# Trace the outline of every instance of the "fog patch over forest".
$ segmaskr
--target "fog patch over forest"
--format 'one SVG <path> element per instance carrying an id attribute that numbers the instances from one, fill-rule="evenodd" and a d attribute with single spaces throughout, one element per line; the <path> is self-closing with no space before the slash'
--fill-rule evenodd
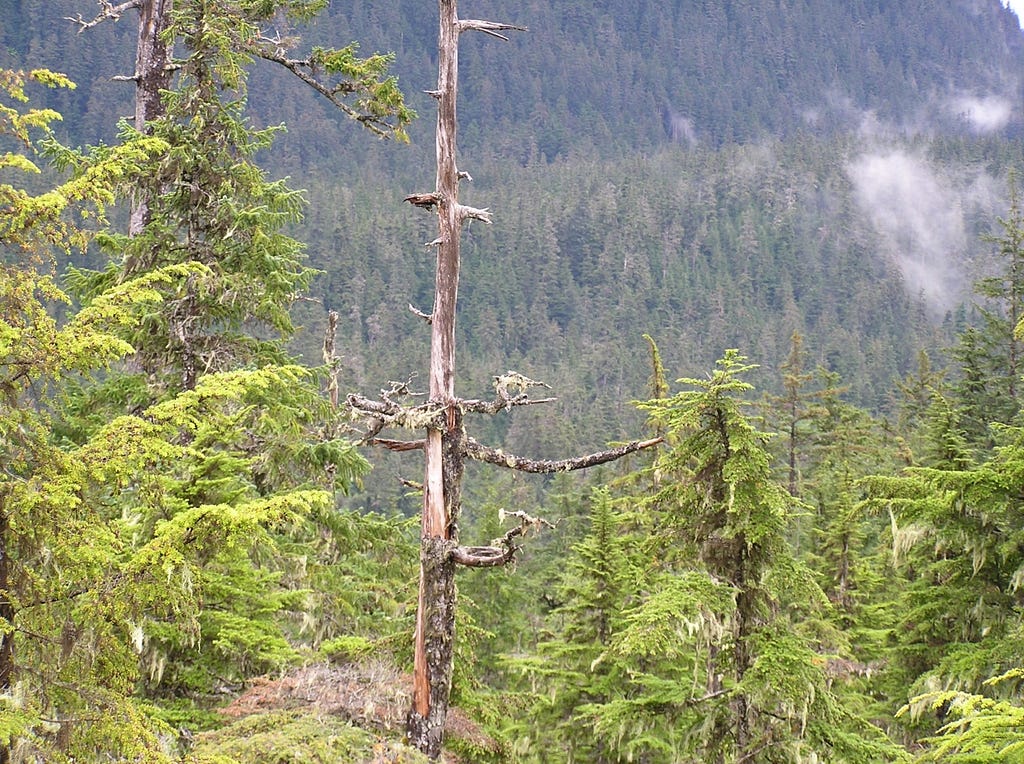
<path id="1" fill-rule="evenodd" d="M 999 181 L 981 170 L 952 172 L 936 166 L 921 154 L 907 149 L 887 148 L 864 153 L 847 164 L 847 173 L 854 187 L 857 204 L 879 236 L 882 245 L 880 250 L 898 266 L 910 295 L 922 295 L 932 315 L 942 315 L 963 298 L 969 257 L 975 237 L 967 221 L 979 210 L 1005 207 L 998 192 Z"/>
<path id="2" fill-rule="evenodd" d="M 951 97 L 947 102 L 947 109 L 956 119 L 966 121 L 976 134 L 984 135 L 999 131 L 1006 127 L 1013 116 L 1015 109 L 1014 103 L 1007 97 L 992 94 L 980 96 L 969 94 L 962 94 Z"/>

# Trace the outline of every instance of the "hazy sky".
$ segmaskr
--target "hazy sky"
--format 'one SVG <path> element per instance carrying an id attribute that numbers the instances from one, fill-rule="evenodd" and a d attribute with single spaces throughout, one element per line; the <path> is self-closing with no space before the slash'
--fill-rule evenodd
<path id="1" fill-rule="evenodd" d="M 1007 0 L 1006 4 L 1017 13 L 1018 18 L 1024 17 L 1024 0 Z"/>

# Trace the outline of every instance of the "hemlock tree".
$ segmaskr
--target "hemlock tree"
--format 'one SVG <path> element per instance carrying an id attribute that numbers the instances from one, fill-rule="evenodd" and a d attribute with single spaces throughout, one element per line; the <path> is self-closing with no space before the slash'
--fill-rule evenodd
<path id="1" fill-rule="evenodd" d="M 611 648 L 638 661 L 670 651 L 681 661 L 664 677 L 638 669 L 633 679 L 644 691 L 591 709 L 596 729 L 603 732 L 662 724 L 663 715 L 670 714 L 678 731 L 672 738 L 652 738 L 649 755 L 654 761 L 696 756 L 708 762 L 789 761 L 814 755 L 821 761 L 888 761 L 902 756 L 879 731 L 842 708 L 829 688 L 818 650 L 832 650 L 827 631 L 814 633 L 828 602 L 808 571 L 792 557 L 785 543 L 786 529 L 800 503 L 772 479 L 766 435 L 756 430 L 742 410 L 750 385 L 740 379 L 750 368 L 735 351 L 728 351 L 709 380 L 681 379 L 693 389 L 640 405 L 666 429 L 672 448 L 660 454 L 650 469 L 658 487 L 647 496 L 638 497 L 641 525 L 649 531 L 644 552 L 650 563 L 642 590 L 650 593 L 628 614 Z"/>
<path id="2" fill-rule="evenodd" d="M 638 594 L 636 584 L 638 539 L 608 489 L 596 489 L 590 497 L 589 530 L 582 540 L 572 546 L 551 599 L 560 604 L 549 614 L 548 624 L 532 655 L 519 655 L 505 660 L 509 670 L 524 677 L 524 687 L 515 693 L 532 705 L 528 711 L 506 721 L 506 728 L 517 741 L 516 749 L 527 760 L 543 760 L 556 755 L 568 762 L 613 762 L 627 759 L 632 753 L 645 750 L 647 740 L 657 733 L 632 731 L 630 735 L 595 734 L 592 711 L 611 702 L 615 698 L 627 696 L 636 686 L 631 678 L 636 667 L 631 659 L 612 649 L 613 639 L 622 632 L 626 611 Z M 672 658 L 666 654 L 649 659 L 661 663 Z M 668 739 L 672 731 L 659 730 Z"/>
<path id="3" fill-rule="evenodd" d="M 191 548 L 176 570 L 202 597 L 203 606 L 186 619 L 148 618 L 137 624 L 136 640 L 145 674 L 141 689 L 162 702 L 168 719 L 196 723 L 190 706 L 220 689 L 237 687 L 246 677 L 284 665 L 298 657 L 286 635 L 314 617 L 332 597 L 317 597 L 293 571 L 301 569 L 295 538 L 311 538 L 310 523 L 330 528 L 334 487 L 344 489 L 367 465 L 346 440 L 338 437 L 337 410 L 321 395 L 318 375 L 287 363 L 282 341 L 292 333 L 288 308 L 313 275 L 304 265 L 301 245 L 282 231 L 301 214 L 302 197 L 279 182 L 270 182 L 252 160 L 256 151 L 268 145 L 273 130 L 254 131 L 243 121 L 246 69 L 251 56 L 237 50 L 237 19 L 220 6 L 192 1 L 175 6 L 164 34 L 180 41 L 183 52 L 173 90 L 164 93 L 163 112 L 147 124 L 151 134 L 165 142 L 166 151 L 129 181 L 146 199 L 146 222 L 134 235 L 105 234 L 101 242 L 116 258 L 104 272 L 74 272 L 76 287 L 87 301 L 114 284 L 172 266 L 187 265 L 190 273 L 173 284 L 162 307 L 148 312 L 143 322 L 124 337 L 137 348 L 131 367 L 81 392 L 77 417 L 69 417 L 68 432 L 86 438 L 96 425 L 96 412 L 140 412 L 181 401 L 191 406 L 196 418 L 181 420 L 185 449 L 157 471 L 132 477 L 131 497 L 114 505 L 136 527 L 135 545 L 148 545 L 171 533 Z"/>
<path id="4" fill-rule="evenodd" d="M 200 374 L 285 360 L 278 340 L 291 334 L 292 327 L 288 311 L 291 301 L 305 289 L 313 273 L 303 265 L 302 244 L 282 233 L 284 227 L 301 216 L 302 196 L 281 182 L 270 182 L 254 161 L 255 152 L 268 146 L 274 130 L 253 131 L 244 121 L 245 71 L 248 58 L 232 49 L 231 18 L 208 10 L 203 3 L 178 3 L 166 33 L 181 41 L 185 54 L 174 89 L 165 93 L 164 114 L 148 125 L 150 132 L 168 142 L 168 152 L 148 173 L 132 180 L 136 190 L 147 198 L 149 222 L 132 236 L 106 235 L 101 242 L 117 259 L 92 285 L 104 285 L 172 263 L 193 261 L 207 266 L 210 276 L 190 279 L 164 310 L 152 316 L 132 341 L 137 349 L 137 361 L 147 385 L 156 392 L 193 389 Z"/>
<path id="5" fill-rule="evenodd" d="M 790 337 L 790 350 L 786 362 L 781 366 L 783 385 L 783 395 L 769 397 L 770 410 L 779 422 L 786 450 L 787 472 L 787 487 L 791 495 L 799 498 L 802 494 L 803 468 L 808 459 L 806 441 L 810 440 L 808 433 L 809 425 L 822 411 L 822 407 L 816 403 L 821 397 L 821 390 L 807 389 L 817 376 L 815 371 L 805 371 L 806 355 L 801 334 L 795 331 Z"/>
<path id="6" fill-rule="evenodd" d="M 414 690 L 407 730 L 413 744 L 433 758 L 440 756 L 451 689 L 456 607 L 455 566 L 493 567 L 508 564 L 516 557 L 516 539 L 539 521 L 521 510 L 509 513 L 521 522 L 494 545 L 482 547 L 459 546 L 457 526 L 461 503 L 461 484 L 466 457 L 509 468 L 535 473 L 567 471 L 606 462 L 657 443 L 657 439 L 644 442 L 635 441 L 623 447 L 583 457 L 558 461 L 538 461 L 519 457 L 482 445 L 466 435 L 463 419 L 465 412 L 494 414 L 517 406 L 538 403 L 528 397 L 528 390 L 541 384 L 513 371 L 495 378 L 496 398 L 491 402 L 458 398 L 455 391 L 455 323 L 460 271 L 460 231 L 469 219 L 490 223 L 491 212 L 459 203 L 459 184 L 471 176 L 457 166 L 458 41 L 463 32 L 478 31 L 503 39 L 502 31 L 524 29 L 510 24 L 458 18 L 456 0 L 439 0 L 439 63 L 437 88 L 430 93 L 438 102 L 436 138 L 436 182 L 434 191 L 409 195 L 405 200 L 423 209 L 436 210 L 439 235 L 430 244 L 437 251 L 434 304 L 429 315 L 415 311 L 431 325 L 428 403 L 418 406 L 403 406 L 398 398 L 409 393 L 408 385 L 396 385 L 376 401 L 357 394 L 348 397 L 351 407 L 370 421 L 365 441 L 399 450 L 423 450 L 426 464 L 423 491 L 420 588 L 414 645 Z M 427 430 L 424 440 L 409 442 L 377 437 L 387 425 Z"/>
<path id="7" fill-rule="evenodd" d="M 994 432 L 1002 442 L 984 462 L 975 465 L 964 457 L 964 436 L 942 406 L 938 408 L 934 437 L 940 438 L 933 451 L 947 455 L 944 464 L 936 461 L 927 467 L 909 467 L 897 476 L 877 475 L 863 480 L 869 495 L 865 506 L 890 516 L 894 563 L 905 581 L 898 604 L 899 617 L 893 635 L 893 647 L 883 679 L 896 701 L 903 692 L 908 704 L 900 716 L 909 734 L 930 734 L 937 726 L 929 712 L 953 703 L 964 718 L 946 727 L 938 747 L 956 749 L 958 736 L 975 712 L 1000 705 L 1005 712 L 1013 705 L 1014 677 L 1024 663 L 1020 645 L 1021 623 L 1018 604 L 1024 562 L 1021 531 L 1023 506 L 1018 488 L 1024 464 L 1024 431 L 1018 426 L 994 425 Z"/>

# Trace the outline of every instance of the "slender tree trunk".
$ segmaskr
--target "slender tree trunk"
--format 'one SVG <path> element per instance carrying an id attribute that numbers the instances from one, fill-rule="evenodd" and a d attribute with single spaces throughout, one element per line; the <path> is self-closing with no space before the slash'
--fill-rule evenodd
<path id="1" fill-rule="evenodd" d="M 136 84 L 136 98 L 134 122 L 135 128 L 141 132 L 148 132 L 147 125 L 163 114 L 162 91 L 169 89 L 171 77 L 171 51 L 163 38 L 163 33 L 169 25 L 173 0 L 139 0 L 139 18 L 136 67 L 134 76 Z M 133 200 L 129 225 L 129 235 L 136 236 L 149 221 L 149 202 L 143 195 Z"/>
<path id="2" fill-rule="evenodd" d="M 10 594 L 11 579 L 11 561 L 8 547 L 10 531 L 8 517 L 2 506 L 0 506 L 0 621 L 4 630 L 0 637 L 0 694 L 8 694 L 13 684 L 15 668 L 14 643 L 14 628 L 15 610 Z M 11 760 L 11 746 L 0 741 L 0 764 L 8 764 Z"/>
<path id="3" fill-rule="evenodd" d="M 421 570 L 414 653 L 414 699 L 406 727 L 412 744 L 432 758 L 440 756 L 451 685 L 456 597 L 455 584 L 455 564 L 450 553 L 456 542 L 455 525 L 458 516 L 464 453 L 464 436 L 461 411 L 455 397 L 455 317 L 460 265 L 460 209 L 458 203 L 458 172 L 456 168 L 456 122 L 458 43 L 457 0 L 439 0 L 439 68 L 437 92 L 438 110 L 436 133 L 436 191 L 439 228 L 434 306 L 431 315 L 431 343 L 429 395 L 432 402 L 446 410 L 443 427 L 428 429 L 425 445 L 426 459 L 421 537 Z"/>

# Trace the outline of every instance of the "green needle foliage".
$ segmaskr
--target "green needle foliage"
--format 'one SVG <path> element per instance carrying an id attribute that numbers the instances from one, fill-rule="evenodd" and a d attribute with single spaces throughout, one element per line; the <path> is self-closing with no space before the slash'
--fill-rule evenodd
<path id="1" fill-rule="evenodd" d="M 395 524 L 350 520 L 348 532 L 334 510 L 335 492 L 347 490 L 368 465 L 339 434 L 338 415 L 323 398 L 318 374 L 286 363 L 282 342 L 293 330 L 287 309 L 312 278 L 299 243 L 282 232 L 300 217 L 301 195 L 266 177 L 252 160 L 274 131 L 254 131 L 244 121 L 245 68 L 252 56 L 239 48 L 237 9 L 197 2 L 177 4 L 170 31 L 186 52 L 176 88 L 166 95 L 166 115 L 150 124 L 147 138 L 125 129 L 123 145 L 81 153 L 50 143 L 47 150 L 72 179 L 50 195 L 31 196 L 6 185 L 0 189 L 13 214 L 3 222 L 4 245 L 48 264 L 48 246 L 82 244 L 87 238 L 62 215 L 72 202 L 88 200 L 96 217 L 126 188 L 147 198 L 148 223 L 136 237 L 105 233 L 99 240 L 116 261 L 101 272 L 73 271 L 71 281 L 85 306 L 62 328 L 47 312 L 45 303 L 65 299 L 48 272 L 4 265 L 0 349 L 4 358 L 4 481 L 0 488 L 0 618 L 7 628 L 0 637 L 0 680 L 5 700 L 0 736 L 0 758 L 37 752 L 47 760 L 93 760 L 99 755 L 169 761 L 172 727 L 207 723 L 194 706 L 241 687 L 246 678 L 299 661 L 302 647 L 365 627 L 366 616 L 342 613 L 373 598 L 346 590 L 344 569 L 396 591 L 376 559 L 399 558 L 399 581 L 407 576 L 400 544 L 376 558 L 381 536 Z M 22 142 L 56 115 L 5 108 L 2 123 Z M 20 76 L 4 75 L 10 97 L 22 98 Z M 31 160 L 9 158 L 1 166 L 34 170 Z M 370 545 L 374 563 L 348 564 L 347 555 L 365 556 Z"/>
<path id="2" fill-rule="evenodd" d="M 51 191 L 36 196 L 5 182 L 0 189 L 7 210 L 0 245 L 18 258 L 0 264 L 0 709 L 0 761 L 29 756 L 48 761 L 93 760 L 98 749 L 139 761 L 165 761 L 158 736 L 163 728 L 131 698 L 138 669 L 127 626 L 146 607 L 160 601 L 160 608 L 175 608 L 180 601 L 173 590 L 148 586 L 132 573 L 124 552 L 130 545 L 119 527 L 109 523 L 102 502 L 93 499 L 117 490 L 126 471 L 145 466 L 174 448 L 163 438 L 153 438 L 151 429 L 116 425 L 75 447 L 66 447 L 55 439 L 52 416 L 60 386 L 71 376 L 90 369 L 108 367 L 132 351 L 121 337 L 159 303 L 163 286 L 197 271 L 188 267 L 167 268 L 118 285 L 63 322 L 54 318 L 46 308 L 69 300 L 56 285 L 52 274 L 54 254 L 85 243 L 89 235 L 70 216 L 101 217 L 121 178 L 139 171 L 138 164 L 162 149 L 162 142 L 149 139 L 88 157 L 88 165 Z M 0 107 L 0 128 L 17 136 L 31 156 L 56 114 L 30 111 L 20 115 L 15 105 Z M 0 72 L 4 95 L 17 102 L 24 102 L 23 84 L 30 78 L 51 85 L 69 85 L 59 74 Z M 31 158 L 8 153 L 0 157 L 0 166 L 37 172 Z"/>
<path id="3" fill-rule="evenodd" d="M 774 480 L 766 436 L 744 411 L 751 386 L 741 378 L 752 369 L 735 351 L 729 351 L 709 378 L 680 380 L 692 389 L 639 404 L 670 443 L 632 484 L 633 494 L 613 501 L 606 490 L 594 493 L 589 534 L 572 551 L 558 595 L 561 605 L 551 614 L 551 636 L 538 645 L 538 655 L 510 661 L 528 680 L 535 699 L 530 723 L 512 730 L 524 752 L 538 761 L 557 750 L 565 760 L 583 762 L 764 761 L 876 762 L 901 760 L 902 752 L 883 733 L 844 706 L 825 668 L 843 640 L 830 624 L 831 606 L 809 570 L 794 558 L 786 542 L 789 527 L 802 504 Z"/>

